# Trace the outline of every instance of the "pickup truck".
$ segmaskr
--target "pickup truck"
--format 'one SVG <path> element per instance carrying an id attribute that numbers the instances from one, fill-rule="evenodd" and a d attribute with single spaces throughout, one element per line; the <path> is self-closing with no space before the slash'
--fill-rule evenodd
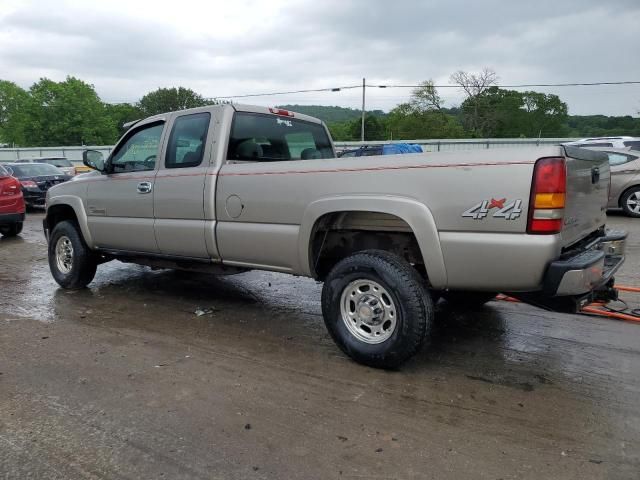
<path id="1" fill-rule="evenodd" d="M 225 275 L 255 269 L 283 272 L 324 282 L 321 303 L 325 325 L 340 349 L 357 361 L 378 368 L 395 368 L 417 353 L 427 338 L 434 316 L 434 303 L 442 298 L 460 306 L 480 306 L 502 291 L 532 304 L 556 310 L 574 310 L 595 298 L 614 298 L 613 275 L 623 262 L 626 233 L 605 230 L 610 173 L 606 154 L 570 146 L 558 146 L 346 158 L 337 158 L 327 127 L 316 118 L 276 108 L 220 105 L 162 114 L 137 122 L 123 136 L 106 160 L 98 151 L 84 151 L 84 163 L 95 170 L 48 190 L 44 223 L 50 269 L 55 280 L 66 289 L 84 288 L 93 280 L 98 264 L 112 260 Z"/>

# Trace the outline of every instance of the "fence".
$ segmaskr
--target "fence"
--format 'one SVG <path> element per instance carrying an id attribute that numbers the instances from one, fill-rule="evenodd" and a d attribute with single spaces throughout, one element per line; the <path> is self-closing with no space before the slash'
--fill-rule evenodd
<path id="1" fill-rule="evenodd" d="M 419 140 L 403 140 L 402 143 L 415 143 L 421 145 L 424 151 L 429 152 L 495 148 L 512 148 L 532 146 L 557 145 L 561 143 L 577 140 L 573 138 L 543 138 L 539 139 L 523 138 L 514 138 L 512 139 L 441 139 Z M 25 158 L 48 157 L 65 157 L 75 163 L 82 163 L 82 151 L 89 149 L 101 151 L 106 157 L 111 151 L 114 146 L 69 146 L 67 147 L 44 147 L 22 148 L 0 148 L 0 162 L 9 162 Z M 378 145 L 400 142 L 386 141 L 372 141 L 368 142 L 334 142 L 338 151 L 357 148 L 363 145 Z"/>

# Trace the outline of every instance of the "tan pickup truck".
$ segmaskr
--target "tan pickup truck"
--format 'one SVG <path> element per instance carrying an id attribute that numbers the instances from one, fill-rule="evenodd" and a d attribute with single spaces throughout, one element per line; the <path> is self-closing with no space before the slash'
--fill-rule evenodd
<path id="1" fill-rule="evenodd" d="M 610 173 L 606 154 L 562 146 L 367 157 L 337 158 L 326 126 L 317 119 L 285 110 L 226 104 L 158 115 L 133 124 L 106 160 L 97 151 L 84 152 L 85 164 L 96 170 L 48 190 L 44 227 L 49 243 L 49 264 L 55 280 L 65 288 L 83 288 L 91 282 L 99 264 L 113 259 L 158 267 L 226 274 L 260 268 L 323 280 L 322 308 L 326 326 L 340 348 L 357 361 L 376 367 L 393 368 L 417 353 L 426 338 L 433 320 L 433 303 L 442 297 L 459 306 L 481 305 L 498 292 L 507 292 L 535 305 L 560 310 L 573 310 L 595 297 L 615 297 L 612 275 L 623 262 L 626 233 L 605 231 Z"/>

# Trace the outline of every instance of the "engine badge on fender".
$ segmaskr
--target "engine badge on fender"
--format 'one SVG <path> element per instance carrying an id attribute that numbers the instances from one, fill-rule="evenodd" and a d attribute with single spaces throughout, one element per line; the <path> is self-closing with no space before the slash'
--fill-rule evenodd
<path id="1" fill-rule="evenodd" d="M 506 220 L 515 220 L 521 216 L 522 210 L 522 201 L 519 199 L 507 203 L 507 198 L 497 199 L 491 198 L 491 200 L 484 200 L 462 213 L 462 217 L 468 218 L 472 218 L 475 220 L 480 220 L 486 218 L 493 209 L 498 209 L 490 215 L 494 218 L 503 218 Z"/>

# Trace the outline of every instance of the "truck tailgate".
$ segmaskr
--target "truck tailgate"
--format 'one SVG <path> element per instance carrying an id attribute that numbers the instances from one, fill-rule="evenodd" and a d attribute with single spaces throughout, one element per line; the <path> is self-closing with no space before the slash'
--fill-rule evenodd
<path id="1" fill-rule="evenodd" d="M 608 201 L 610 178 L 610 172 L 608 158 L 605 153 L 572 146 L 564 146 L 567 169 L 567 183 L 564 225 L 561 233 L 563 246 L 568 246 L 586 237 L 603 226 L 606 222 L 606 209 Z"/>

